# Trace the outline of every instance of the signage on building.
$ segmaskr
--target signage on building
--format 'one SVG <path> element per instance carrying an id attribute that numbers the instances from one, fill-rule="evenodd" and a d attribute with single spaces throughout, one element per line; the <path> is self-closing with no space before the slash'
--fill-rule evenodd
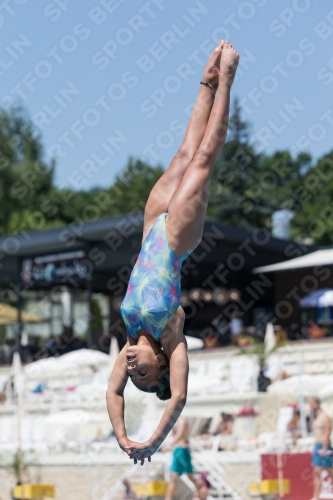
<path id="1" fill-rule="evenodd" d="M 23 259 L 21 275 L 23 286 L 30 286 L 35 284 L 48 283 L 64 283 L 72 279 L 79 278 L 83 279 L 89 277 L 89 263 L 86 257 L 85 251 L 82 250 L 76 251 L 62 253 Z"/>

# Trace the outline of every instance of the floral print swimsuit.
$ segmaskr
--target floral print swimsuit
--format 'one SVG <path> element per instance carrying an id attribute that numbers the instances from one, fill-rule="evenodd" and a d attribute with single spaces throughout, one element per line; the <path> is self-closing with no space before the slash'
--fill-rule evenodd
<path id="1" fill-rule="evenodd" d="M 167 240 L 165 223 L 167 215 L 166 213 L 158 217 L 147 236 L 143 244 L 139 255 L 130 277 L 126 294 L 122 303 L 120 311 L 128 333 L 133 339 L 138 339 L 138 331 L 142 329 L 156 340 L 160 342 L 163 331 L 167 322 L 180 305 L 181 290 L 180 277 L 181 265 L 191 252 L 182 257 L 178 257 L 171 249 Z"/>

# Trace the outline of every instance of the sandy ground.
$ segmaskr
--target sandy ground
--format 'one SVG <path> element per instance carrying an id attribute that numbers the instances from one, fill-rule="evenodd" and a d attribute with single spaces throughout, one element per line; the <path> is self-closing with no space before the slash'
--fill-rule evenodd
<path id="1" fill-rule="evenodd" d="M 100 500 L 106 492 L 113 485 L 126 469 L 124 466 L 98 466 L 93 467 L 89 466 L 54 466 L 50 467 L 32 467 L 30 473 L 31 480 L 41 483 L 48 484 L 56 484 L 56 500 Z M 11 489 L 15 483 L 13 476 L 2 470 L 0 473 L 0 500 L 11 500 Z"/>
<path id="2" fill-rule="evenodd" d="M 102 500 L 103 496 L 126 470 L 126 466 L 122 465 L 118 466 L 61 466 L 31 467 L 30 472 L 30 480 L 48 484 L 56 484 L 56 500 Z M 224 467 L 226 477 L 231 487 L 237 491 L 243 500 L 247 500 L 250 498 L 248 494 L 248 486 L 251 481 L 256 480 L 258 472 L 258 466 L 254 464 L 233 464 Z M 15 483 L 14 478 L 6 471 L 0 469 L 0 500 L 11 500 L 11 489 Z M 117 500 L 121 498 L 121 493 L 115 496 Z M 138 469 L 138 474 L 136 481 L 140 478 L 140 473 Z"/>

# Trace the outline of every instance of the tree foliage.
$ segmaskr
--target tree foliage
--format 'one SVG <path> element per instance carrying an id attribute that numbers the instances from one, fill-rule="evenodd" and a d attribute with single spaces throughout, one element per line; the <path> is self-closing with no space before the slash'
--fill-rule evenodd
<path id="1" fill-rule="evenodd" d="M 288 151 L 278 151 L 270 155 L 257 152 L 251 143 L 249 124 L 242 119 L 240 105 L 235 100 L 231 113 L 227 140 L 214 168 L 207 216 L 217 220 L 251 230 L 260 227 L 271 228 L 271 216 L 278 209 L 287 208 L 293 211 L 295 216 L 292 222 L 292 237 L 304 240 L 310 238 L 316 243 L 328 245 L 333 243 L 333 151 L 313 163 L 310 154 L 302 153 L 295 157 Z M 76 191 L 69 189 L 59 189 L 54 182 L 55 164 L 44 160 L 42 142 L 24 111 L 20 109 L 14 109 L 9 112 L 0 111 L 0 193 L 1 201 L 0 222 L 0 234 L 39 229 L 66 224 L 76 221 L 90 221 L 103 217 L 123 214 L 132 211 L 143 210 L 151 189 L 163 173 L 162 166 L 151 166 L 141 160 L 130 158 L 124 169 L 116 178 L 112 185 L 94 188 L 86 191 Z"/>

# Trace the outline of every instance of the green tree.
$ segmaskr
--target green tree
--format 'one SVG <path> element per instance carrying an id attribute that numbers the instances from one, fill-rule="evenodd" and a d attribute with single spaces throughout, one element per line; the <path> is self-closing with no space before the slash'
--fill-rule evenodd
<path id="1" fill-rule="evenodd" d="M 23 226 L 33 229 L 28 223 L 26 214 L 22 221 L 21 215 L 28 209 L 29 213 L 40 210 L 40 206 L 44 203 L 53 184 L 54 166 L 52 162 L 48 164 L 42 160 L 42 144 L 40 138 L 35 132 L 34 128 L 29 119 L 20 107 L 9 111 L 0 110 L 0 194 L 1 200 L 0 223 L 0 233 L 19 230 Z M 38 216 L 38 225 L 42 224 Z"/>
<path id="2" fill-rule="evenodd" d="M 124 214 L 134 210 L 143 210 L 150 193 L 155 184 L 164 172 L 163 168 L 160 166 L 153 167 L 139 159 L 130 158 L 128 163 L 124 170 L 117 176 L 115 182 L 108 191 L 111 201 L 108 213 L 111 215 Z"/>
<path id="3" fill-rule="evenodd" d="M 296 214 L 293 223 L 293 232 L 296 237 L 309 238 L 319 245 L 333 245 L 333 151 L 321 157 L 317 162 L 316 165 L 306 170 L 302 183 L 298 188 L 298 197 L 295 209 Z"/>
<path id="4" fill-rule="evenodd" d="M 254 149 L 249 142 L 249 124 L 242 120 L 240 105 L 236 99 L 232 108 L 229 124 L 229 131 L 227 140 L 217 160 L 212 177 L 211 192 L 208 210 L 208 215 L 227 223 L 236 225 L 248 229 L 265 225 L 267 217 L 271 215 L 272 211 L 270 204 L 258 189 L 258 181 L 262 168 L 262 157 Z"/>
<path id="5" fill-rule="evenodd" d="M 311 169 L 311 155 L 304 153 L 299 154 L 295 159 L 289 151 L 278 151 L 270 155 L 258 154 L 249 141 L 250 129 L 248 122 L 242 120 L 239 102 L 235 100 L 231 112 L 228 137 L 223 149 L 217 160 L 213 174 L 210 199 L 208 210 L 208 215 L 224 222 L 250 230 L 259 227 L 265 227 L 271 230 L 271 220 L 273 212 L 282 208 L 287 208 L 296 212 L 299 206 L 300 188 L 305 177 Z M 296 229 L 293 234 L 298 234 Z"/>
<path id="6" fill-rule="evenodd" d="M 143 210 L 146 202 L 151 190 L 164 171 L 161 166 L 153 167 L 140 160 L 131 158 L 121 173 L 117 175 L 115 181 L 110 187 L 105 189 L 96 187 L 86 191 L 59 190 L 54 187 L 51 191 L 49 197 L 50 204 L 54 208 L 52 215 L 54 225 L 59 221 L 66 224 L 74 221 L 87 221 L 97 219 L 103 217 L 121 215 L 136 210 Z"/>
<path id="7" fill-rule="evenodd" d="M 54 177 L 55 165 L 53 161 L 48 163 L 43 160 L 43 149 L 41 140 L 23 109 L 18 108 L 8 111 L 0 110 L 0 197 L 1 201 L 0 222 L 0 234 L 12 233 L 68 224 L 74 221 L 88 221 L 108 216 L 124 214 L 133 210 L 143 210 L 146 201 L 152 188 L 163 172 L 162 166 L 153 167 L 140 160 L 130 159 L 123 171 L 119 174 L 111 187 L 96 187 L 86 191 L 76 191 L 69 189 L 58 189 L 54 184 Z"/>

